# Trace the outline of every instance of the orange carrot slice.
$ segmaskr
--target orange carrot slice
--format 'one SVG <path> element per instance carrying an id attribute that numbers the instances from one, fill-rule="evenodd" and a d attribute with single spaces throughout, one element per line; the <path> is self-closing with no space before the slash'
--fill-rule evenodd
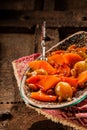
<path id="1" fill-rule="evenodd" d="M 82 72 L 81 72 L 78 77 L 78 84 L 83 87 L 85 82 L 87 82 L 87 70 L 86 70 Z"/>
<path id="2" fill-rule="evenodd" d="M 50 54 L 53 55 L 57 54 L 61 54 L 65 53 L 65 50 L 56 50 L 58 51 L 54 51 Z"/>
<path id="3" fill-rule="evenodd" d="M 34 84 L 38 83 L 43 77 L 43 75 L 35 75 L 37 76 L 32 76 L 26 79 L 26 83 L 31 84 L 31 83 Z"/>
<path id="4" fill-rule="evenodd" d="M 62 75 L 61 80 L 61 81 L 69 83 L 71 86 L 77 88 L 78 84 L 78 79 L 73 77 L 63 77 Z"/>
<path id="5" fill-rule="evenodd" d="M 57 70 L 57 74 L 65 76 L 69 76 L 71 72 L 70 67 L 66 64 L 62 64 L 64 65 L 59 66 Z"/>
<path id="6" fill-rule="evenodd" d="M 62 65 L 64 63 L 63 54 L 56 54 L 48 57 L 48 62 L 51 63 L 51 61 L 54 61 L 55 64 Z"/>
<path id="7" fill-rule="evenodd" d="M 83 60 L 83 58 L 77 54 L 75 53 L 67 53 L 63 55 L 64 60 L 66 64 L 70 65 L 72 68 L 74 64 L 79 61 Z"/>
<path id="8" fill-rule="evenodd" d="M 38 88 L 39 88 L 44 91 L 46 91 L 51 88 L 55 87 L 55 86 L 60 80 L 60 78 L 52 75 L 35 75 L 37 76 L 33 76 L 27 79 L 26 82 L 29 84 L 34 84 L 38 86 Z"/>
<path id="9" fill-rule="evenodd" d="M 40 91 L 34 92 L 33 91 L 30 95 L 30 97 L 40 101 L 48 101 L 46 102 L 52 101 L 56 101 L 57 100 L 57 96 L 53 95 L 49 95 L 39 90 Z"/>
<path id="10" fill-rule="evenodd" d="M 40 86 L 40 88 L 44 91 L 46 91 L 51 88 L 54 88 L 56 84 L 60 81 L 60 78 L 52 75 L 47 75 L 49 76 L 43 76 L 45 77 L 38 82 L 38 86 Z"/>
<path id="11" fill-rule="evenodd" d="M 33 61 L 29 63 L 30 68 L 34 70 L 39 69 L 43 69 L 49 74 L 55 74 L 57 70 L 50 65 L 47 61 L 41 60 L 35 60 L 37 61 Z"/>

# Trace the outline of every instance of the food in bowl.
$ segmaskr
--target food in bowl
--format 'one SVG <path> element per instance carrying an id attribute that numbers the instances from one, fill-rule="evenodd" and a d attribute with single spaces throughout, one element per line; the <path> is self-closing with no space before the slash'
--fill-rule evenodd
<path id="1" fill-rule="evenodd" d="M 29 62 L 29 68 L 30 68 L 26 74 L 26 76 L 25 85 L 27 89 L 27 94 L 29 89 L 29 97 L 36 100 L 40 101 L 49 102 L 58 102 L 60 103 L 66 101 L 71 101 L 75 94 L 79 90 L 84 88 L 87 87 L 87 46 L 79 47 L 74 44 L 72 45 L 70 45 L 66 50 L 62 49 L 61 51 L 61 49 L 54 51 L 50 52 L 47 56 L 47 60 L 48 61 L 39 59 L 31 62 Z"/>

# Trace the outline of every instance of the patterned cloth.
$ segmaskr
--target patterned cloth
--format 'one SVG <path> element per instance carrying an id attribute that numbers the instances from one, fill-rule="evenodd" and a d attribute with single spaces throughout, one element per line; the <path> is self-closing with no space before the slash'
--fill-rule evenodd
<path id="1" fill-rule="evenodd" d="M 51 119 L 53 121 L 59 123 L 57 122 L 64 124 L 62 125 L 66 125 L 75 128 L 73 129 L 83 130 L 87 130 L 87 99 L 86 99 L 80 103 L 77 104 L 77 105 L 70 107 L 69 107 L 62 109 L 55 109 L 57 110 L 53 109 L 49 110 L 45 109 L 38 109 L 34 108 L 35 110 L 44 115 L 49 119 Z M 38 53 L 36 54 L 31 54 L 33 55 L 23 57 L 13 61 L 12 63 L 14 71 L 15 76 L 17 80 L 18 86 L 20 86 L 20 82 L 23 75 L 28 65 L 28 61 L 29 62 L 34 60 L 39 56 L 41 55 Z"/>

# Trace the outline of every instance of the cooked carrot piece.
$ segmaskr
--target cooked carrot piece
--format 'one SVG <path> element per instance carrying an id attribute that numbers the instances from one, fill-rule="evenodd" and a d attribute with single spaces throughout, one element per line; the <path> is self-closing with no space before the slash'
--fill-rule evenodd
<path id="1" fill-rule="evenodd" d="M 56 54 L 48 57 L 48 62 L 51 63 L 51 61 L 54 61 L 55 64 L 62 65 L 64 63 L 63 54 Z"/>
<path id="2" fill-rule="evenodd" d="M 31 84 L 29 83 L 36 84 L 37 83 L 42 79 L 43 75 L 35 75 L 37 76 L 32 76 L 26 79 L 26 83 Z"/>
<path id="3" fill-rule="evenodd" d="M 36 92 L 32 92 L 30 95 L 30 97 L 40 101 L 48 101 L 46 102 L 51 101 L 56 101 L 57 100 L 57 96 L 53 95 L 49 95 L 45 93 L 40 90 Z"/>
<path id="4" fill-rule="evenodd" d="M 37 85 L 41 87 L 40 88 L 44 91 L 46 91 L 51 88 L 54 88 L 56 84 L 60 81 L 60 78 L 52 75 L 47 75 L 49 76 L 44 76 L 43 79 L 40 80 Z"/>
<path id="5" fill-rule="evenodd" d="M 62 54 L 66 51 L 64 50 L 56 50 L 58 51 L 54 51 L 50 54 L 53 55 L 58 54 Z"/>
<path id="6" fill-rule="evenodd" d="M 57 70 L 50 65 L 47 61 L 41 60 L 35 60 L 37 61 L 33 61 L 29 63 L 30 68 L 34 70 L 39 69 L 45 69 L 43 70 L 47 71 L 48 74 L 55 74 Z"/>
<path id="7" fill-rule="evenodd" d="M 66 64 L 62 64 L 64 65 L 59 66 L 57 70 L 57 74 L 65 76 L 69 76 L 71 72 L 70 67 Z"/>
<path id="8" fill-rule="evenodd" d="M 64 60 L 66 64 L 70 65 L 70 67 L 73 67 L 74 64 L 79 61 L 82 61 L 84 59 L 82 57 L 75 53 L 67 53 L 63 55 Z"/>
<path id="9" fill-rule="evenodd" d="M 85 46 L 86 47 L 78 48 L 76 50 L 79 55 L 85 59 L 87 58 L 87 47 Z"/>
<path id="10" fill-rule="evenodd" d="M 70 45 L 67 50 L 69 51 L 73 51 L 77 49 L 75 48 L 77 48 L 75 44 L 71 45 Z"/>
<path id="11" fill-rule="evenodd" d="M 82 51 L 80 52 L 86 52 L 87 50 L 87 46 L 83 46 L 85 47 L 77 48 L 76 51 L 78 52 Z"/>
<path id="12" fill-rule="evenodd" d="M 61 81 L 69 83 L 71 86 L 77 88 L 78 84 L 78 79 L 73 77 L 66 77 L 62 76 L 61 79 Z"/>
<path id="13" fill-rule="evenodd" d="M 87 70 L 86 70 L 82 72 L 81 72 L 78 77 L 78 84 L 83 87 L 85 82 L 87 82 Z"/>
<path id="14" fill-rule="evenodd" d="M 27 79 L 26 81 L 28 84 L 32 84 L 30 83 L 37 85 L 38 87 L 39 88 L 43 90 L 44 91 L 46 91 L 51 88 L 55 87 L 55 86 L 60 80 L 60 78 L 52 75 L 35 75 L 37 76 L 33 76 Z"/>

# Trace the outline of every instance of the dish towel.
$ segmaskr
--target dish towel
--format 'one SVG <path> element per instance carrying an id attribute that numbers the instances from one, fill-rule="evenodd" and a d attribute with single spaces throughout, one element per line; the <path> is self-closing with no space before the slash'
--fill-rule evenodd
<path id="1" fill-rule="evenodd" d="M 55 122 L 58 123 L 60 123 L 66 126 L 72 127 L 77 130 L 87 130 L 87 97 L 85 100 L 79 103 L 78 104 L 71 107 L 69 107 L 61 109 L 44 109 L 34 108 L 34 111 L 35 109 L 38 113 L 42 114 L 49 119 L 50 119 Z M 29 56 L 25 56 L 21 58 L 17 59 L 12 62 L 14 73 L 15 76 L 17 81 L 18 87 L 20 86 L 20 82 L 25 71 L 28 66 L 28 62 L 32 61 L 39 57 L 41 55 L 38 53 L 34 54 L 33 54 Z"/>

